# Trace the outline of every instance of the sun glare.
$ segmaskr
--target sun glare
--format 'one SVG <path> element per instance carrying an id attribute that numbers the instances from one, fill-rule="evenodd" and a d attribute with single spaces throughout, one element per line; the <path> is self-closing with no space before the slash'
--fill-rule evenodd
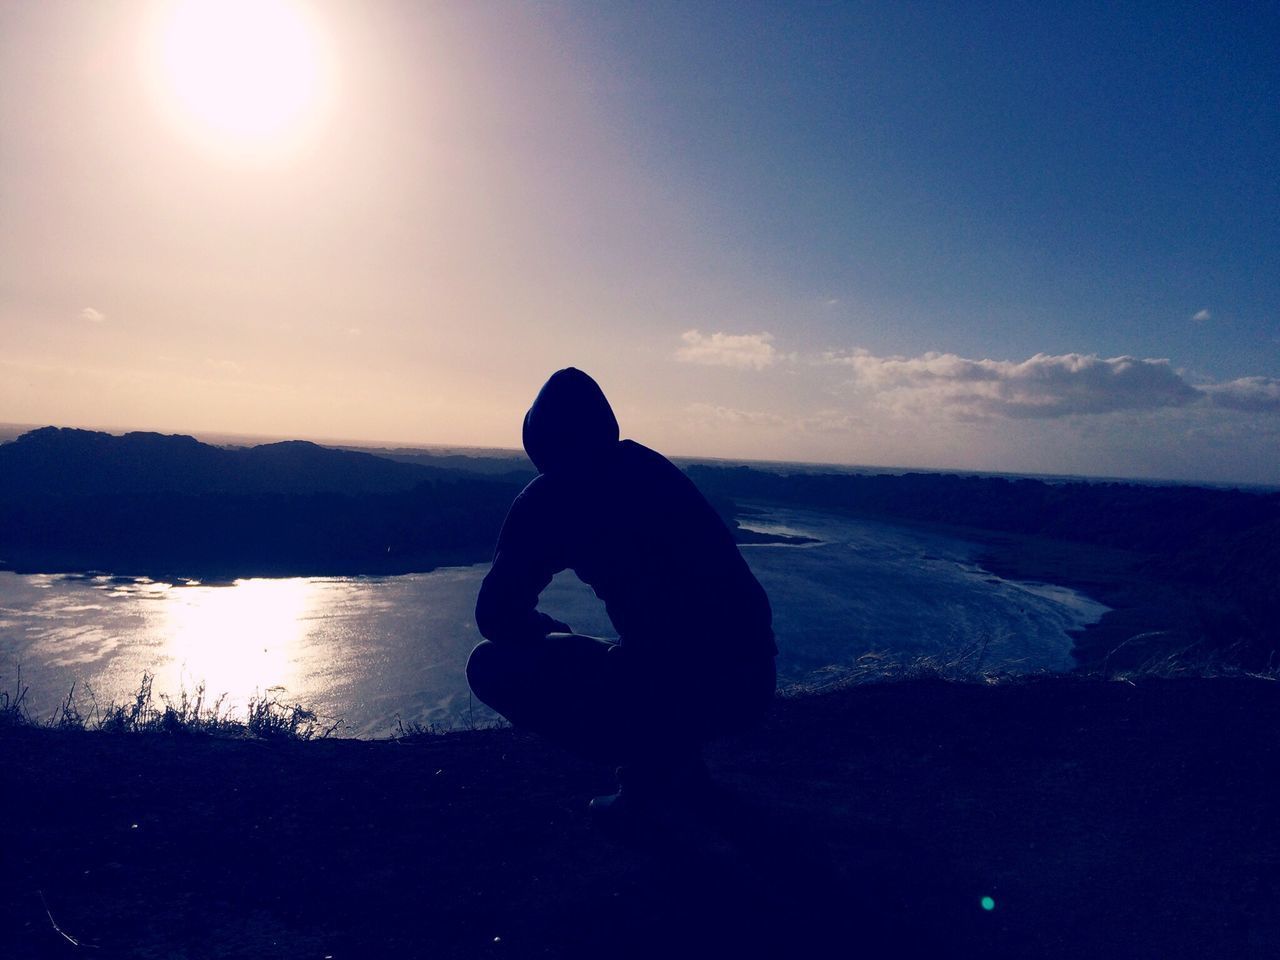
<path id="1" fill-rule="evenodd" d="M 153 88 L 174 118 L 191 133 L 227 149 L 249 149 L 282 146 L 302 133 L 318 113 L 326 80 L 324 59 L 317 29 L 304 10 L 288 0 L 181 0 L 164 8 L 154 32 L 148 57 Z"/>
<path id="2" fill-rule="evenodd" d="M 306 632 L 306 620 L 314 603 L 314 588 L 306 578 L 239 580 L 232 586 L 191 586 L 166 590 L 163 607 L 167 639 L 165 651 L 172 675 L 160 676 L 161 686 L 173 691 L 203 682 L 212 697 L 226 692 L 234 702 L 243 704 L 253 692 L 278 684 L 293 689 L 298 681 L 297 655 Z"/>

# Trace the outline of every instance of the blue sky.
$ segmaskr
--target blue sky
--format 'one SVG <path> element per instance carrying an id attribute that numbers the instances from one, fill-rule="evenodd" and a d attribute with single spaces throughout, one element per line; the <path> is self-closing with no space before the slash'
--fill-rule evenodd
<path id="1" fill-rule="evenodd" d="M 1280 483 L 1280 77 L 1280 12 L 1268 5 L 577 3 L 219 3 L 231 26 L 174 32 L 183 3 L 63 0 L 0 7 L 0 421 L 514 447 L 523 410 L 547 373 L 570 363 L 594 373 L 616 404 L 625 433 L 672 454 Z M 249 36 L 270 61 L 248 97 L 236 92 L 254 53 L 235 48 Z"/>
<path id="2" fill-rule="evenodd" d="M 1276 17 L 1262 20 L 1263 7 L 1160 4 L 1135 13 L 1112 5 L 956 4 L 691 6 L 640 4 L 566 25 L 600 53 L 596 68 L 611 75 L 607 97 L 642 131 L 641 153 L 680 182 L 696 183 L 725 239 L 741 238 L 744 253 L 794 297 L 851 301 L 895 311 L 894 329 L 867 330 L 868 346 L 910 353 L 932 349 L 977 355 L 999 348 L 1015 355 L 1088 349 L 1107 354 L 1184 355 L 1209 375 L 1226 376 L 1249 370 L 1263 350 L 1275 374 L 1280 286 L 1280 132 Z M 811 337 L 838 340 L 858 318 L 832 311 L 813 323 Z M 1186 321 L 1205 308 L 1217 323 L 1193 325 Z"/>

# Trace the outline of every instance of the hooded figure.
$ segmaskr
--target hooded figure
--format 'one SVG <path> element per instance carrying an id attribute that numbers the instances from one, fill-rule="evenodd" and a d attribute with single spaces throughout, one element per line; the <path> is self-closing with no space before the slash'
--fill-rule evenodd
<path id="1" fill-rule="evenodd" d="M 516 497 L 501 531 L 492 568 L 480 587 L 475 620 L 486 641 L 475 649 L 467 668 L 475 695 L 518 725 L 539 731 L 588 756 L 619 765 L 624 793 L 592 802 L 597 814 L 644 806 L 640 799 L 619 804 L 621 795 L 645 798 L 663 792 L 695 797 L 705 776 L 700 747 L 706 738 L 747 725 L 762 715 L 773 695 L 775 649 L 768 598 L 746 564 L 724 522 L 687 477 L 663 456 L 631 440 L 620 440 L 615 414 L 595 380 L 574 367 L 557 371 L 542 388 L 524 420 L 523 446 L 540 474 Z M 556 573 L 569 568 L 601 598 L 619 636 L 617 643 L 574 634 L 568 625 L 537 609 L 539 596 Z"/>

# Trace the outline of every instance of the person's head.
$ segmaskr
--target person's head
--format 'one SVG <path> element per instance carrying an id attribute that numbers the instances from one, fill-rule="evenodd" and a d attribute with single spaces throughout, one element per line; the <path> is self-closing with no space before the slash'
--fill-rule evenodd
<path id="1" fill-rule="evenodd" d="M 589 468 L 615 448 L 619 439 L 619 426 L 611 408 L 599 385 L 589 376 L 574 367 L 558 370 L 544 384 L 524 419 L 523 442 L 526 453 L 540 473 L 555 473 Z"/>

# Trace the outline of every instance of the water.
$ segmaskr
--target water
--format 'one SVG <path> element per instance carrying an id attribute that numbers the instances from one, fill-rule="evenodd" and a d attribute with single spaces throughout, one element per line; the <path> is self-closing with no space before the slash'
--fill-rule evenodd
<path id="1" fill-rule="evenodd" d="M 254 693 L 280 687 L 279 697 L 343 719 L 347 735 L 386 736 L 397 720 L 455 725 L 492 716 L 468 695 L 463 669 L 469 649 L 479 640 L 473 621 L 473 602 L 487 564 L 393 577 L 254 579 L 227 585 L 173 584 L 103 577 L 0 574 L 0 690 L 13 690 L 19 665 L 33 713 L 48 715 L 76 682 L 82 709 L 130 699 L 145 671 L 153 673 L 155 693 L 175 694 L 203 682 L 210 698 L 226 693 L 228 706 L 241 708 Z M 1064 669 L 1071 667 L 1069 630 L 1097 619 L 1106 608 L 1064 587 L 1003 580 L 976 566 L 974 544 L 917 530 L 800 511 L 776 511 L 750 525 L 757 530 L 814 536 L 816 544 L 745 546 L 743 552 L 773 602 L 783 682 L 853 661 L 864 653 L 953 655 L 976 646 L 985 650 L 983 665 L 1015 670 Z M 601 603 L 570 573 L 563 573 L 544 592 L 542 608 L 590 635 L 614 635 Z"/>

